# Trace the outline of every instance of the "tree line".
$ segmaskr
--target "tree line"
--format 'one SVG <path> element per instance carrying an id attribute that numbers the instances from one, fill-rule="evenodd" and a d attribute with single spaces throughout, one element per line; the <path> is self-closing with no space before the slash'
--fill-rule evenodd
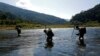
<path id="1" fill-rule="evenodd" d="M 96 23 L 94 22 L 99 23 L 100 23 L 100 4 L 99 4 L 94 7 L 86 11 L 83 11 L 79 13 L 72 17 L 73 18 L 69 21 L 74 24 L 74 23 L 78 22 L 77 23 L 85 24 L 84 23 L 92 22 Z"/>

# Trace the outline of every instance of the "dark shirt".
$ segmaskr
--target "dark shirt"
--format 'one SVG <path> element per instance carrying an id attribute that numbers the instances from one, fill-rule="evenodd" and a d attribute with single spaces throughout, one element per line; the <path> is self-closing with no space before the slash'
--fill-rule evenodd
<path id="1" fill-rule="evenodd" d="M 44 31 L 48 37 L 53 37 L 54 35 L 52 31 L 50 31 L 44 30 Z"/>
<path id="2" fill-rule="evenodd" d="M 80 28 L 79 30 L 79 34 L 85 34 L 86 32 L 86 28 Z"/>
<path id="3" fill-rule="evenodd" d="M 16 26 L 16 29 L 19 35 L 21 32 L 21 27 L 20 26 Z"/>

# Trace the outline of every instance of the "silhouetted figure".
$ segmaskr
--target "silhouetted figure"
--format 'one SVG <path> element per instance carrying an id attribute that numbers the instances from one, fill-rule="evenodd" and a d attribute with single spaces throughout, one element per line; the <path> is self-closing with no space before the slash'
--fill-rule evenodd
<path id="1" fill-rule="evenodd" d="M 16 28 L 18 35 L 19 37 L 21 33 L 21 26 L 19 25 L 17 25 Z"/>
<path id="2" fill-rule="evenodd" d="M 46 32 L 47 37 L 46 41 L 48 42 L 52 42 L 52 38 L 54 35 L 54 34 L 51 29 L 50 27 L 48 30 L 44 30 L 45 34 Z"/>
<path id="3" fill-rule="evenodd" d="M 79 32 L 78 34 L 75 34 L 79 36 L 79 45 L 85 46 L 84 39 L 84 35 L 86 32 L 86 28 L 84 27 L 80 27 L 79 29 L 79 26 L 76 26 L 76 29 L 80 31 Z"/>
<path id="4" fill-rule="evenodd" d="M 48 43 L 47 41 L 45 48 L 52 48 L 54 45 L 55 44 L 51 41 L 49 41 Z"/>

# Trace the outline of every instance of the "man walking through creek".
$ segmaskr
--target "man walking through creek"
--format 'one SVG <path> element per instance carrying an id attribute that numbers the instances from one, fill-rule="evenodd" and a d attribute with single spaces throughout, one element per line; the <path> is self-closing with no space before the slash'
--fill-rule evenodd
<path id="1" fill-rule="evenodd" d="M 79 32 L 78 34 L 75 34 L 79 36 L 79 43 L 77 44 L 84 46 L 86 46 L 84 42 L 84 34 L 86 34 L 86 27 L 82 27 L 76 26 L 76 30 L 80 31 Z"/>
<path id="2" fill-rule="evenodd" d="M 52 42 L 52 37 L 54 36 L 54 32 L 53 34 L 51 27 L 50 29 L 49 27 L 47 31 L 45 28 L 44 32 L 47 36 L 46 42 L 47 41 L 48 42 Z"/>
<path id="3" fill-rule="evenodd" d="M 15 28 L 17 32 L 17 33 L 19 37 L 21 33 L 21 26 L 19 25 L 18 24 Z"/>

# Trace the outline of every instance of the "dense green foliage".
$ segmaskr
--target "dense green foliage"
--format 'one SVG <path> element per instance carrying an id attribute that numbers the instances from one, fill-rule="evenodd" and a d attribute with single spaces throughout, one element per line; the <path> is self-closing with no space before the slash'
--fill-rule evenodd
<path id="1" fill-rule="evenodd" d="M 94 24 L 98 24 L 99 26 L 100 22 L 100 4 L 97 5 L 93 8 L 90 9 L 86 11 L 83 11 L 79 13 L 72 17 L 71 21 L 70 22 L 75 24 L 76 23 L 80 24 L 78 23 L 85 24 L 92 24 L 90 23 Z"/>

